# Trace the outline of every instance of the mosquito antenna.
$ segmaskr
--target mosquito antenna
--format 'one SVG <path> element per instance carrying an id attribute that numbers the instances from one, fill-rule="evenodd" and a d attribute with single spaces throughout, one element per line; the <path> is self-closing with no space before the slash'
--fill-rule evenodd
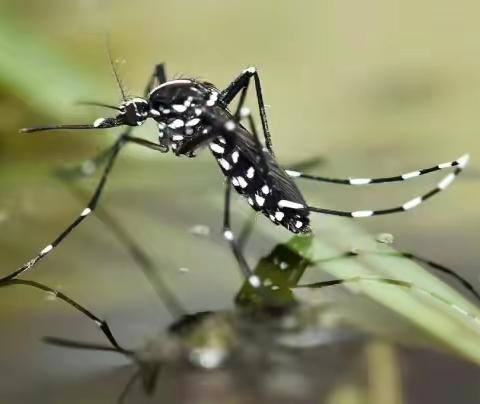
<path id="1" fill-rule="evenodd" d="M 122 97 L 122 101 L 126 101 L 126 96 L 123 84 L 119 77 L 112 55 L 109 38 L 107 36 L 106 39 L 106 44 L 107 52 L 111 68 L 116 81 Z"/>
<path id="2" fill-rule="evenodd" d="M 119 111 L 121 111 L 121 109 L 117 106 L 112 105 L 104 103 L 92 101 L 78 101 L 74 103 L 74 105 L 89 106 L 95 106 L 102 107 Z"/>

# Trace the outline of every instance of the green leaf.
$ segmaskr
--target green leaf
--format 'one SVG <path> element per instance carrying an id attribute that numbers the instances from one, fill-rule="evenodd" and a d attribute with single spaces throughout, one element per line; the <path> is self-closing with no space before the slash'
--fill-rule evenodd
<path id="1" fill-rule="evenodd" d="M 317 262 L 317 266 L 335 278 L 353 280 L 343 286 L 352 292 L 359 293 L 409 323 L 418 332 L 426 336 L 432 345 L 440 345 L 476 363 L 480 363 L 480 326 L 479 309 L 461 294 L 434 275 L 411 260 L 401 257 L 389 246 L 376 242 L 373 237 L 365 234 L 354 225 L 341 221 L 333 220 L 338 223 L 327 239 L 323 237 L 294 237 L 288 244 L 290 248 L 309 260 Z M 358 277 L 375 278 L 384 278 L 405 281 L 403 286 L 366 279 L 357 281 Z M 342 246 L 349 245 L 358 249 L 358 256 L 348 255 Z M 374 321 L 375 313 L 364 313 L 360 322 Z M 399 334 L 396 338 L 402 341 L 408 339 Z M 360 318 L 353 318 L 357 323 Z"/>

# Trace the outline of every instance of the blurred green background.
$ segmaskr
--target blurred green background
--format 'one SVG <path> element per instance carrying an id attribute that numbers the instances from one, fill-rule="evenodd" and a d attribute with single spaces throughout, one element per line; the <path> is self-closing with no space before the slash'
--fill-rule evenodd
<path id="1" fill-rule="evenodd" d="M 76 165 L 98 153 L 115 139 L 116 130 L 18 135 L 18 128 L 45 123 L 87 123 L 106 113 L 102 109 L 73 105 L 78 100 L 92 100 L 116 104 L 120 97 L 111 73 L 105 47 L 105 35 L 109 36 L 114 57 L 118 59 L 120 74 L 130 94 L 141 94 L 155 63 L 167 62 L 167 74 L 199 77 L 223 87 L 248 65 L 256 65 L 261 75 L 276 155 L 284 163 L 320 156 L 326 161 L 315 172 L 336 177 L 393 175 L 444 162 L 470 151 L 472 160 L 467 172 L 448 190 L 421 207 L 405 214 L 362 220 L 357 224 L 372 234 L 386 232 L 394 234 L 397 249 L 413 251 L 455 268 L 474 283 L 478 283 L 477 265 L 479 224 L 478 204 L 480 64 L 478 16 L 479 2 L 369 0 L 360 2 L 332 1 L 198 1 L 4 0 L 0 2 L 0 246 L 1 274 L 10 272 L 51 241 L 84 207 L 52 173 L 56 168 Z M 193 311 L 227 307 L 240 284 L 236 264 L 218 234 L 221 225 L 222 179 L 208 152 L 193 160 L 180 159 L 130 147 L 119 159 L 101 203 L 147 250 L 187 308 Z M 0 393 L 5 402 L 38 402 L 39 393 L 48 402 L 83 402 L 58 387 L 100 372 L 108 373 L 115 359 L 44 346 L 39 340 L 44 334 L 98 340 L 97 330 L 60 303 L 50 304 L 37 292 L 13 287 L 2 291 L 0 302 L 1 373 L 10 375 Z M 29 276 L 53 286 L 59 286 L 95 312 L 107 317 L 122 342 L 135 347 L 162 330 L 171 319 L 124 249 L 96 218 L 89 218 L 59 249 L 39 264 Z M 307 198 L 313 205 L 350 210 L 388 207 L 403 202 L 431 187 L 440 177 L 429 176 L 407 184 L 349 189 L 328 185 L 301 183 Z M 247 251 L 252 264 L 272 248 L 276 241 L 289 239 L 287 231 L 271 228 L 264 217 L 257 219 L 257 235 Z M 346 221 L 320 217 L 314 223 L 319 238 L 331 238 Z M 197 223 L 211 227 L 210 238 L 197 238 L 188 231 Z M 234 204 L 238 225 L 250 212 L 243 201 Z M 356 246 L 353 239 L 336 237 L 337 248 L 344 251 Z M 156 126 L 147 123 L 138 133 L 155 141 Z M 77 182 L 88 192 L 96 182 L 94 177 Z M 116 390 L 110 387 L 107 402 L 114 399 Z"/>

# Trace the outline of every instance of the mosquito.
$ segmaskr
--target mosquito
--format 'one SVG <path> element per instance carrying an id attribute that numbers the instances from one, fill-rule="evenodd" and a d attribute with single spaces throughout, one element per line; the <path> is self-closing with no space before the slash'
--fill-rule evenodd
<path id="1" fill-rule="evenodd" d="M 447 188 L 468 163 L 468 154 L 455 160 L 395 176 L 374 178 L 330 178 L 312 175 L 281 167 L 275 156 L 268 124 L 260 77 L 255 67 L 248 67 L 222 90 L 208 82 L 190 78 L 167 80 L 164 64 L 156 65 L 142 96 L 127 96 L 110 57 L 112 68 L 122 96 L 122 101 L 118 106 L 96 103 L 90 103 L 117 111 L 113 116 L 96 118 L 92 124 L 65 124 L 41 126 L 22 129 L 23 133 L 53 130 L 97 130 L 118 127 L 127 127 L 125 131 L 105 153 L 108 157 L 104 170 L 92 197 L 76 219 L 63 230 L 54 240 L 39 251 L 34 257 L 10 274 L 0 278 L 0 282 L 11 280 L 28 270 L 54 250 L 80 223 L 94 211 L 118 155 L 125 145 L 132 144 L 164 153 L 171 151 L 176 156 L 195 157 L 202 148 L 209 147 L 225 178 L 223 225 L 223 236 L 228 243 L 244 276 L 253 287 L 261 288 L 261 280 L 253 272 L 244 257 L 231 227 L 231 188 L 247 200 L 250 206 L 267 217 L 276 225 L 282 226 L 293 234 L 311 234 L 309 214 L 316 213 L 353 218 L 362 218 L 408 211 Z M 404 181 L 448 168 L 454 168 L 433 189 L 398 206 L 382 209 L 343 211 L 312 206 L 306 202 L 295 181 L 299 179 L 353 186 L 357 186 Z M 250 110 L 244 106 L 247 92 L 253 79 L 264 142 L 260 140 Z M 132 129 L 145 123 L 146 119 L 153 119 L 158 125 L 158 143 L 131 135 Z M 233 113 L 229 107 L 238 96 L 238 103 Z"/>

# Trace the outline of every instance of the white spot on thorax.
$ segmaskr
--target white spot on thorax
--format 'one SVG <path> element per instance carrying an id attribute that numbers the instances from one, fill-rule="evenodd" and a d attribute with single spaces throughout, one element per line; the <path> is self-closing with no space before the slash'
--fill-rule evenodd
<path id="1" fill-rule="evenodd" d="M 237 163 L 239 159 L 239 153 L 238 151 L 234 151 L 231 156 L 232 158 L 233 163 Z"/>
<path id="2" fill-rule="evenodd" d="M 188 121 L 187 120 L 186 126 L 192 127 L 190 126 L 196 126 L 200 121 L 200 119 L 198 118 L 194 118 L 192 119 Z"/>
<path id="3" fill-rule="evenodd" d="M 270 190 L 271 189 L 267 186 L 269 185 L 265 185 L 261 187 L 262 192 L 266 195 L 269 194 Z"/>
<path id="4" fill-rule="evenodd" d="M 184 136 L 182 135 L 173 135 L 172 138 L 173 141 L 180 141 L 184 139 Z"/>
<path id="5" fill-rule="evenodd" d="M 181 113 L 186 111 L 187 107 L 184 105 L 178 104 L 174 104 L 173 106 L 172 104 L 172 109 L 176 111 Z"/>
<path id="6" fill-rule="evenodd" d="M 184 126 L 184 121 L 180 119 L 176 119 L 168 125 L 169 128 L 176 129 Z"/>
<path id="7" fill-rule="evenodd" d="M 254 167 L 250 167 L 247 171 L 246 176 L 247 174 L 247 178 L 251 178 L 250 179 L 254 177 L 255 170 Z"/>

